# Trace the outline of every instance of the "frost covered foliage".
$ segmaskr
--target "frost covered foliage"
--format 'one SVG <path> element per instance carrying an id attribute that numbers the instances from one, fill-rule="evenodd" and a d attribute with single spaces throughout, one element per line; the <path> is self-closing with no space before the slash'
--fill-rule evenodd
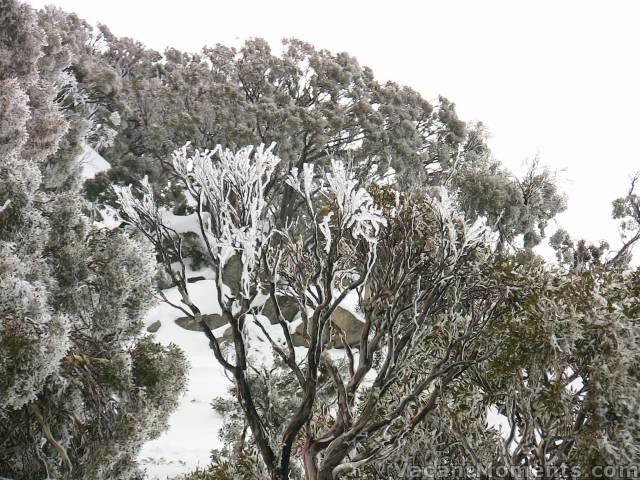
<path id="1" fill-rule="evenodd" d="M 359 187 L 357 179 L 347 169 L 342 161 L 332 159 L 330 168 L 325 176 L 326 189 L 323 181 L 318 182 L 314 181 L 314 165 L 305 165 L 299 179 L 298 170 L 294 168 L 287 179 L 287 184 L 303 197 L 308 206 L 312 204 L 312 197 L 315 189 L 321 190 L 328 201 L 335 203 L 337 221 L 340 230 L 352 230 L 352 236 L 356 238 L 360 237 L 365 241 L 372 244 L 376 242 L 380 227 L 387 224 L 379 209 L 375 207 L 372 196 L 364 189 Z M 325 244 L 324 248 L 325 253 L 329 253 L 332 241 L 330 224 L 335 211 L 329 211 L 319 225 Z"/>
<path id="2" fill-rule="evenodd" d="M 274 55 L 266 41 L 259 39 L 248 40 L 239 50 L 221 45 L 193 54 L 170 49 L 163 56 L 130 39 L 118 38 L 105 32 L 106 48 L 101 57 L 122 77 L 122 88 L 117 97 L 125 105 L 123 130 L 109 159 L 119 166 L 110 173 L 112 180 L 129 182 L 139 177 L 141 156 L 151 173 L 151 182 L 165 181 L 159 164 L 187 140 L 212 150 L 217 144 L 238 148 L 242 145 L 277 142 L 283 160 L 279 174 L 281 181 L 290 168 L 308 163 L 327 162 L 330 154 L 348 151 L 359 158 L 375 157 L 375 162 L 387 165 L 391 160 L 397 169 L 415 170 L 423 160 L 439 171 L 449 169 L 451 158 L 462 152 L 466 134 L 464 123 L 457 118 L 453 103 L 441 98 L 434 106 L 410 88 L 377 81 L 369 68 L 359 65 L 356 59 L 344 53 L 334 54 L 295 39 L 285 41 L 282 56 Z M 281 193 L 281 184 L 274 184 L 273 190 Z"/>
<path id="3" fill-rule="evenodd" d="M 72 73 L 66 71 L 77 56 L 86 33 L 64 29 L 74 21 L 55 9 L 39 12 L 13 1 L 1 0 L 0 5 L 0 476 L 17 479 L 103 478 L 140 478 L 135 458 L 143 441 L 158 434 L 166 425 L 166 417 L 174 409 L 185 381 L 187 363 L 177 347 L 162 347 L 140 336 L 141 321 L 153 298 L 154 252 L 145 241 L 92 227 L 84 213 L 85 205 L 78 188 L 78 146 L 87 139 L 87 126 L 93 122 L 81 110 L 66 107 L 63 90 Z"/>
<path id="4" fill-rule="evenodd" d="M 215 398 L 212 402 L 213 410 L 224 418 L 224 424 L 219 433 L 219 437 L 223 445 L 221 449 L 212 451 L 210 473 L 213 478 L 263 478 L 269 476 L 260 457 L 260 453 L 252 441 L 245 415 L 234 394 L 232 386 L 228 396 Z M 248 381 L 256 400 L 256 409 L 265 420 L 265 429 L 270 430 L 269 435 L 276 439 L 282 424 L 294 413 L 301 398 L 301 393 L 297 384 L 291 382 L 290 370 L 277 358 L 273 365 L 263 366 L 248 374 Z M 302 474 L 301 469 L 295 466 L 290 474 L 291 478 L 299 478 Z M 318 401 L 331 402 L 331 395 L 319 393 Z M 330 387 L 328 378 L 319 380 L 325 388 Z"/>
<path id="5" fill-rule="evenodd" d="M 0 87 L 0 137 L 4 140 L 0 149 L 0 249 L 2 253 L 2 267 L 0 271 L 2 290 L 0 340 L 3 346 L 2 371 L 2 403 L 17 409 L 31 401 L 42 388 L 47 377 L 53 372 L 67 348 L 67 320 L 63 312 L 52 311 L 49 302 L 49 292 L 56 284 L 51 275 L 50 265 L 43 259 L 49 225 L 39 204 L 45 198 L 38 198 L 41 178 L 38 161 L 42 161 L 42 155 L 32 156 L 35 142 L 30 133 L 43 125 L 42 119 L 52 115 L 61 125 L 47 127 L 40 144 L 45 155 L 65 130 L 66 124 L 53 106 L 53 97 L 49 98 L 49 105 L 45 105 L 46 83 L 39 82 L 33 65 L 29 66 L 26 55 L 31 51 L 31 62 L 35 63 L 40 54 L 39 50 L 31 50 L 29 42 L 24 52 L 16 41 L 32 35 L 38 40 L 35 15 L 25 6 L 2 2 L 3 36 L 13 32 L 14 36 L 4 38 L 0 49 L 3 58 L 2 79 Z M 14 64 L 9 61 L 14 56 L 19 57 Z"/>
<path id="6" fill-rule="evenodd" d="M 545 230 L 549 221 L 566 208 L 566 199 L 558 190 L 554 173 L 548 169 L 540 166 L 538 158 L 531 162 L 525 174 L 520 178 L 513 176 L 498 163 L 490 158 L 479 158 L 470 165 L 463 166 L 451 179 L 450 184 L 458 194 L 461 208 L 471 217 L 484 216 L 493 225 L 499 234 L 500 248 L 507 248 L 516 242 L 527 248 L 537 246 L 545 236 Z"/>
<path id="7" fill-rule="evenodd" d="M 565 207 L 552 173 L 534 165 L 521 179 L 509 174 L 491 156 L 482 124 L 463 124 L 448 99 L 427 102 L 413 90 L 390 82 L 383 84 L 349 55 L 319 50 L 298 40 L 286 40 L 282 55 L 274 55 L 264 40 L 251 39 L 238 50 L 218 45 L 193 55 L 170 49 L 162 56 L 132 39 L 121 38 L 52 7 L 37 12 L 12 0 L 0 1 L 0 476 L 12 478 L 140 479 L 135 458 L 142 442 L 160 434 L 183 389 L 187 362 L 177 346 L 163 347 L 140 335 L 141 320 L 152 299 L 154 267 L 159 259 L 168 286 L 176 286 L 182 301 L 171 304 L 200 324 L 215 357 L 233 382 L 232 399 L 217 400 L 216 409 L 229 415 L 223 434 L 225 444 L 206 471 L 195 472 L 190 478 L 397 478 L 388 465 L 454 466 L 464 462 L 478 466 L 533 469 L 639 463 L 638 353 L 638 272 L 630 267 L 630 252 L 640 238 L 640 207 L 634 187 L 613 205 L 625 237 L 619 252 L 573 239 L 561 230 L 551 239 L 559 264 L 548 266 L 530 250 L 544 237 L 546 224 Z M 113 167 L 84 186 L 91 201 L 119 202 L 123 219 L 136 229 L 98 230 L 88 221 L 80 194 L 78 154 L 86 144 L 103 150 Z M 214 270 L 212 292 L 227 328 L 221 341 L 209 328 L 186 277 L 194 251 Z M 172 221 L 185 213 L 196 223 L 188 238 Z M 239 264 L 238 285 L 223 282 L 223 269 Z M 341 316 L 346 308 L 353 317 L 347 325 Z M 203 149 L 177 148 L 189 141 Z M 546 478 L 567 478 L 563 473 L 549 473 Z"/>
<path id="8" fill-rule="evenodd" d="M 226 447 L 214 453 L 210 470 L 193 474 L 214 478 L 389 478 L 388 466 L 410 461 L 421 467 L 473 465 L 491 472 L 492 468 L 523 469 L 528 476 L 543 468 L 555 469 L 550 478 L 562 478 L 561 468 L 589 469 L 599 465 L 626 465 L 638 462 L 640 422 L 638 415 L 638 278 L 621 257 L 601 247 L 588 263 L 571 261 L 571 238 L 553 238 L 561 263 L 554 267 L 516 245 L 506 250 L 503 229 L 487 219 L 467 220 L 460 210 L 461 199 L 443 189 L 411 188 L 361 181 L 346 163 L 332 158 L 323 169 L 309 165 L 290 171 L 285 182 L 296 194 L 297 214 L 281 224 L 280 211 L 266 192 L 281 160 L 262 146 L 231 151 L 218 148 L 210 152 L 178 150 L 169 165 L 193 207 L 201 240 L 217 278 L 213 291 L 228 327 L 229 346 L 213 335 L 190 293 L 180 235 L 167 223 L 149 182 L 115 189 L 124 218 L 153 243 L 181 297 L 181 304 L 172 304 L 201 324 L 218 360 L 234 382 L 233 400 L 217 399 L 214 408 L 228 419 L 222 434 Z M 615 205 L 625 227 L 637 235 L 637 199 L 632 191 Z M 348 300 L 359 317 L 359 336 L 350 335 L 336 317 L 337 307 Z M 233 254 L 241 264 L 241 288 L 230 291 L 222 280 L 222 268 Z M 278 298 L 287 297 L 298 305 L 299 325 L 294 328 L 282 314 Z M 274 363 L 255 350 L 253 331 L 271 346 Z M 272 326 L 265 325 L 261 315 L 267 298 L 276 310 Z"/>
<path id="9" fill-rule="evenodd" d="M 267 189 L 268 197 L 275 197 L 281 223 L 300 205 L 285 180 L 291 168 L 302 170 L 306 164 L 326 167 L 332 157 L 348 160 L 360 179 L 375 171 L 402 184 L 445 186 L 460 196 L 462 209 L 470 220 L 483 215 L 498 225 L 504 247 L 515 243 L 533 247 L 542 240 L 546 223 L 565 207 L 563 198 L 557 191 L 552 173 L 535 168 L 521 179 L 510 174 L 491 155 L 486 143 L 487 133 L 482 123 L 465 123 L 457 116 L 455 104 L 443 97 L 431 102 L 409 87 L 377 80 L 371 70 L 346 53 L 335 54 L 295 39 L 286 40 L 278 56 L 263 39 L 249 39 L 239 50 L 221 45 L 190 54 L 170 48 L 162 55 L 131 39 L 114 37 L 104 25 L 99 32 L 88 31 L 90 45 L 72 68 L 79 83 L 65 86 L 65 105 L 81 110 L 88 105 L 97 106 L 90 131 L 99 130 L 101 135 L 89 134 L 93 146 L 109 146 L 102 153 L 114 167 L 86 182 L 86 193 L 92 201 L 113 205 L 110 184 L 130 184 L 147 175 L 160 203 L 180 214 L 191 209 L 181 188 L 175 184 L 167 185 L 168 175 L 162 163 L 187 142 L 212 151 L 218 143 L 234 150 L 246 145 L 277 143 L 281 161 Z M 76 20 L 75 31 L 89 28 Z M 56 20 L 66 26 L 73 22 Z"/>
<path id="10" fill-rule="evenodd" d="M 285 179 L 292 168 L 302 171 L 305 165 L 327 166 L 332 157 L 348 159 L 360 179 L 377 168 L 380 175 L 391 174 L 400 183 L 449 187 L 462 195 L 462 206 L 469 218 L 484 215 L 499 223 L 506 243 L 525 236 L 528 247 L 536 244 L 543 233 L 544 223 L 565 207 L 555 189 L 553 175 L 516 179 L 502 168 L 492 157 L 487 145 L 485 128 L 479 123 L 466 124 L 457 115 L 454 103 L 442 97 L 431 103 L 412 89 L 392 82 L 380 83 L 371 70 L 346 53 L 332 53 L 296 39 L 284 40 L 281 54 L 275 54 L 268 43 L 261 39 L 250 39 L 238 49 L 220 45 L 193 54 L 169 48 L 163 56 L 130 39 L 116 37 L 103 27 L 101 39 L 102 48 L 91 56 L 91 66 L 103 76 L 109 95 L 100 96 L 122 117 L 120 125 L 111 127 L 120 133 L 103 155 L 115 166 L 87 183 L 87 191 L 92 201 L 111 202 L 110 183 L 129 184 L 147 175 L 155 192 L 164 191 L 157 201 L 179 213 L 189 208 L 181 189 L 174 184 L 167 188 L 167 171 L 161 164 L 186 142 L 212 150 L 218 144 L 234 149 L 247 145 L 276 143 L 281 161 L 267 189 L 269 196 L 277 196 L 282 221 L 300 204 Z"/>
<path id="11" fill-rule="evenodd" d="M 495 281 L 509 286 L 504 292 L 509 309 L 485 332 L 484 342 L 498 346 L 496 352 L 485 364 L 471 368 L 468 375 L 453 388 L 453 399 L 438 406 L 439 412 L 414 431 L 404 448 L 385 461 L 375 462 L 354 478 L 384 479 L 393 471 L 388 466 L 407 464 L 431 468 L 473 466 L 479 472 L 489 476 L 501 471 L 522 478 L 534 478 L 544 471 L 546 478 L 566 478 L 570 474 L 580 477 L 607 466 L 624 470 L 638 465 L 640 449 L 640 428 L 637 369 L 640 359 L 638 344 L 638 272 L 609 269 L 599 265 L 577 271 L 544 267 L 541 262 L 506 257 L 488 272 Z"/>
<path id="12" fill-rule="evenodd" d="M 123 235 L 116 235 L 103 232 L 93 232 L 88 241 L 87 269 L 93 281 L 91 286 L 73 294 L 72 301 L 82 317 L 82 329 L 96 337 L 96 341 L 117 342 L 134 337 L 142 328 L 142 318 L 150 306 L 154 303 L 153 288 L 153 278 L 155 274 L 155 261 L 153 252 L 148 243 L 139 241 L 132 241 Z"/>
<path id="13" fill-rule="evenodd" d="M 47 285 L 34 278 L 30 278 L 28 269 L 14 252 L 11 244 L 3 242 L 0 246 L 0 316 L 2 320 L 0 327 L 0 342 L 2 354 L 0 358 L 0 370 L 2 374 L 0 384 L 0 396 L 3 400 L 4 407 L 17 409 L 34 400 L 38 392 L 42 390 L 48 377 L 57 370 L 61 359 L 65 354 L 69 346 L 68 334 L 69 328 L 67 318 L 62 314 L 50 310 L 47 295 Z"/>
<path id="14" fill-rule="evenodd" d="M 37 19 L 28 5 L 15 2 L 11 0 L 3 0 L 0 4 L 0 22 L 3 26 L 0 37 L 0 77 L 3 81 L 12 78 L 17 78 L 29 83 L 34 82 L 37 76 L 36 67 L 36 61 L 41 55 L 43 33 L 36 28 Z"/>
<path id="15" fill-rule="evenodd" d="M 267 239 L 271 226 L 265 218 L 267 213 L 266 188 L 275 168 L 280 160 L 272 152 L 274 145 L 267 149 L 262 144 L 255 151 L 249 146 L 234 152 L 217 147 L 214 151 L 201 153 L 197 151 L 194 156 L 188 157 L 185 147 L 174 154 L 172 162 L 174 169 L 182 178 L 186 179 L 189 192 L 199 203 L 206 202 L 210 207 L 209 215 L 212 233 L 207 238 L 210 242 L 211 247 L 220 252 L 227 251 L 240 253 L 243 268 L 241 279 L 241 287 L 243 295 L 248 297 L 252 276 L 260 259 L 262 245 Z M 218 153 L 219 161 L 212 161 L 212 156 Z"/>
<path id="16" fill-rule="evenodd" d="M 272 152 L 273 147 L 244 148 L 234 152 L 219 147 L 212 151 L 197 151 L 191 156 L 187 154 L 187 145 L 173 154 L 172 165 L 174 170 L 186 183 L 187 191 L 201 212 L 206 204 L 207 212 L 200 215 L 200 229 L 208 248 L 216 253 L 215 262 L 220 272 L 229 256 L 239 254 L 242 266 L 241 285 L 243 297 L 248 298 L 254 295 L 256 268 L 261 259 L 263 245 L 267 242 L 273 223 L 269 221 L 265 191 L 267 184 L 279 160 Z M 178 233 L 165 226 L 157 228 L 163 222 L 151 187 L 145 177 L 141 184 L 141 199 L 135 196 L 131 186 L 114 188 L 117 198 L 128 221 L 137 227 L 158 247 L 162 247 L 163 236 L 176 237 Z M 187 281 L 182 270 L 173 269 L 169 264 L 181 252 L 179 246 L 173 245 L 172 257 L 161 255 L 175 283 Z M 182 238 L 175 238 L 181 244 Z"/>
<path id="17" fill-rule="evenodd" d="M 492 236 L 482 222 L 468 223 L 457 211 L 444 190 L 436 196 L 419 189 L 402 194 L 388 187 L 362 184 L 346 164 L 335 159 L 317 171 L 310 165 L 291 171 L 286 181 L 297 195 L 299 215 L 277 229 L 280 212 L 265 193 L 280 160 L 262 146 L 233 152 L 217 148 L 212 152 L 177 150 L 170 165 L 196 210 L 200 233 L 217 277 L 214 292 L 234 340 L 230 350 L 224 350 L 202 318 L 200 308 L 192 300 L 181 253 L 181 238 L 164 220 L 148 181 L 144 180 L 139 189 L 116 187 L 124 218 L 153 242 L 182 298 L 182 310 L 201 324 L 218 360 L 233 379 L 242 417 L 240 439 L 218 459 L 217 473 L 235 476 L 243 467 L 235 460 L 260 455 L 253 475 L 283 478 L 304 473 L 309 478 L 327 478 L 346 473 L 396 452 L 412 429 L 435 408 L 436 403 L 470 367 L 486 360 L 492 350 L 479 342 L 480 334 L 494 319 L 502 298 L 496 285 L 486 285 L 480 298 L 480 283 L 491 261 Z M 332 314 L 347 297 L 353 298 L 363 317 L 361 338 L 349 342 Z M 272 374 L 256 365 L 247 333 L 254 328 L 270 343 L 281 370 Z M 278 295 L 290 296 L 299 306 L 305 354 L 295 350 L 289 325 L 280 312 Z M 241 290 L 229 296 L 222 282 L 222 268 L 231 254 L 237 255 L 242 266 Z M 258 317 L 268 296 L 276 308 L 276 332 L 265 327 Z M 294 389 L 276 413 L 272 411 L 285 385 Z M 345 354 L 338 360 L 327 352 L 336 340 Z M 289 382 L 277 384 L 276 378 L 288 378 Z"/>

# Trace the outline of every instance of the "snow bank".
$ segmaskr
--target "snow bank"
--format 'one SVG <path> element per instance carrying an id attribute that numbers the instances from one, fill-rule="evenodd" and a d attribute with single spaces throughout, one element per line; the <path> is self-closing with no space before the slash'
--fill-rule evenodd
<path id="1" fill-rule="evenodd" d="M 160 303 L 148 313 L 145 320 L 145 327 L 159 320 L 162 325 L 154 335 L 156 340 L 165 345 L 175 343 L 184 351 L 191 365 L 186 393 L 169 421 L 169 429 L 158 438 L 145 444 L 140 455 L 140 460 L 152 480 L 162 480 L 191 471 L 198 466 L 204 467 L 210 463 L 210 450 L 222 447 L 218 434 L 224 419 L 213 411 L 210 401 L 219 396 L 226 396 L 231 384 L 209 347 L 209 342 L 203 333 L 186 330 L 176 324 L 174 320 L 185 314 L 165 303 Z M 196 271 L 188 266 L 187 277 L 200 276 L 205 279 L 189 285 L 190 296 L 204 314 L 221 313 L 216 298 L 213 272 L 209 267 Z M 257 365 L 270 365 L 273 361 L 272 347 L 261 330 L 252 320 L 247 320 L 245 334 L 250 347 L 249 360 Z M 272 325 L 266 317 L 258 314 L 255 318 L 266 329 L 273 340 L 284 346 L 286 341 L 279 325 Z M 194 216 L 182 218 L 166 212 L 166 217 L 177 231 L 194 231 Z M 362 315 L 357 306 L 357 297 L 353 291 L 341 304 L 359 319 Z M 163 292 L 172 303 L 180 304 L 180 296 L 175 287 Z M 303 359 L 307 352 L 306 347 L 295 347 L 298 360 Z M 342 358 L 345 353 L 340 350 L 329 350 L 330 355 L 335 359 Z M 213 332 L 220 339 L 226 329 L 226 325 Z M 289 325 L 291 332 L 301 320 L 299 313 L 296 320 Z M 365 382 L 372 381 L 376 373 L 370 372 Z"/>
<path id="2" fill-rule="evenodd" d="M 221 366 L 217 363 L 207 339 L 203 333 L 186 330 L 175 324 L 174 320 L 185 314 L 163 303 L 150 311 L 145 321 L 146 326 L 157 320 L 161 320 L 161 327 L 155 334 L 156 340 L 163 344 L 175 343 L 184 351 L 191 365 L 187 390 L 177 410 L 170 418 L 169 429 L 158 438 L 145 444 L 140 455 L 141 461 L 146 469 L 150 479 L 164 480 L 169 477 L 191 471 L 197 466 L 208 466 L 211 449 L 219 447 L 218 431 L 222 425 L 222 418 L 213 411 L 210 404 L 214 397 L 225 395 L 230 385 Z M 207 280 L 190 285 L 190 291 L 195 301 L 205 313 L 219 313 L 219 308 L 215 300 L 213 281 Z M 170 301 L 179 303 L 179 295 L 176 288 L 164 291 Z M 216 331 L 217 336 L 221 336 L 222 331 Z"/>
<path id="3" fill-rule="evenodd" d="M 81 177 L 85 180 L 94 178 L 99 173 L 110 169 L 110 164 L 89 145 L 83 144 L 83 152 L 79 155 L 78 160 L 82 167 Z"/>

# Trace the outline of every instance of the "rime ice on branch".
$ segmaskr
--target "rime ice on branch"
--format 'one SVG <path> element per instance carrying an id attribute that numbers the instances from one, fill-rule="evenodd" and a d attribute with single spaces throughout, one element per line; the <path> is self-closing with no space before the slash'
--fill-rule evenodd
<path id="1" fill-rule="evenodd" d="M 234 379 L 252 442 L 272 478 L 287 478 L 290 470 L 302 461 L 309 478 L 327 478 L 392 454 L 417 422 L 435 408 L 436 402 L 446 387 L 470 367 L 485 360 L 492 349 L 479 343 L 479 333 L 491 320 L 500 297 L 488 289 L 483 299 L 472 291 L 482 275 L 482 259 L 488 255 L 490 241 L 481 222 L 469 226 L 441 192 L 442 201 L 419 191 L 400 195 L 389 186 L 364 185 L 342 161 L 332 159 L 324 170 L 305 163 L 301 171 L 293 169 L 286 178 L 286 184 L 298 194 L 293 215 L 283 225 L 276 208 L 281 198 L 267 191 L 279 161 L 273 147 L 246 147 L 234 152 L 217 147 L 212 151 L 193 151 L 186 145 L 174 153 L 169 166 L 193 201 L 200 234 L 216 276 L 215 294 L 232 336 L 232 352 L 225 353 L 190 297 L 180 235 L 165 223 L 146 179 L 136 192 L 130 186 L 115 189 L 126 218 L 153 242 L 171 279 L 182 295 L 182 305 L 173 305 L 198 321 L 213 347 L 215 356 Z M 252 325 L 267 339 L 275 354 L 299 385 L 298 403 L 285 413 L 286 422 L 271 425 L 249 377 L 259 370 L 251 366 L 247 330 Z M 359 342 L 348 344 L 343 330 L 332 320 L 335 310 L 350 295 L 365 318 Z M 298 304 L 306 347 L 303 356 L 293 348 L 292 333 L 278 303 L 284 294 Z M 315 430 L 304 429 L 306 424 L 318 422 L 318 394 L 332 382 L 338 408 L 333 423 L 317 425 Z M 227 295 L 221 272 L 230 255 L 238 255 L 242 264 L 241 289 L 237 295 Z M 281 332 L 278 339 L 258 319 L 266 294 L 273 304 Z M 461 305 L 474 305 L 472 310 L 450 311 L 451 321 L 442 316 L 453 297 Z M 327 353 L 337 338 L 343 345 L 343 361 L 337 362 Z M 428 341 L 436 317 L 439 333 L 438 342 Z M 306 446 L 304 460 L 295 449 L 301 436 Z M 415 370 L 415 361 L 422 362 L 420 372 Z"/>

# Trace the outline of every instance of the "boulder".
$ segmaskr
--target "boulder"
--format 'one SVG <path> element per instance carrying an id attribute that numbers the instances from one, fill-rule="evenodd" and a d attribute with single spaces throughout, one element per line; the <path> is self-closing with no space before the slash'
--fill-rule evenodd
<path id="1" fill-rule="evenodd" d="M 299 311 L 298 303 L 292 298 L 287 296 L 279 296 L 278 301 L 282 314 L 287 322 L 291 322 L 295 317 Z M 274 305 L 270 297 L 265 303 L 261 313 L 268 318 L 271 324 L 277 324 L 278 322 Z"/>
<path id="2" fill-rule="evenodd" d="M 349 311 L 339 306 L 338 306 L 331 317 L 331 321 L 337 326 L 344 331 L 347 342 L 351 346 L 359 344 L 364 322 L 360 320 Z M 338 345 L 342 345 L 338 337 Z"/>
<path id="3" fill-rule="evenodd" d="M 363 322 L 356 317 L 350 312 L 342 307 L 338 306 L 332 315 L 331 321 L 343 330 L 347 341 L 350 346 L 355 346 L 359 344 L 361 334 L 363 326 Z M 294 346 L 309 346 L 303 335 L 303 325 L 301 322 L 291 334 L 292 342 Z M 223 343 L 232 343 L 232 335 L 231 326 L 225 330 L 223 335 L 217 339 Z M 342 342 L 337 332 L 335 332 L 331 344 L 332 348 L 343 348 Z"/>
<path id="4" fill-rule="evenodd" d="M 155 333 L 156 332 L 160 329 L 161 325 L 161 324 L 160 320 L 156 320 L 156 321 L 152 323 L 147 327 L 147 331 L 151 333 Z"/>
<path id="5" fill-rule="evenodd" d="M 350 312 L 342 307 L 338 306 L 331 317 L 331 322 L 343 330 L 348 344 L 354 346 L 359 344 L 361 332 L 364 324 Z M 301 322 L 291 335 L 294 346 L 308 346 L 307 341 L 303 336 L 304 326 Z M 342 342 L 337 332 L 335 332 L 332 339 L 331 344 L 333 348 L 343 348 Z"/>
<path id="6" fill-rule="evenodd" d="M 188 277 L 187 280 L 188 283 L 194 283 L 205 280 L 207 279 L 203 276 L 194 276 L 192 277 Z"/>
<path id="7" fill-rule="evenodd" d="M 221 337 L 217 337 L 218 342 L 222 344 L 224 343 L 228 344 L 232 344 L 233 342 L 233 336 L 231 327 L 229 325 L 224 331 Z"/>
<path id="8" fill-rule="evenodd" d="M 175 319 L 175 323 L 179 326 L 187 330 L 194 331 L 202 331 L 200 324 L 193 318 L 185 316 Z M 202 317 L 212 331 L 224 325 L 225 321 L 221 315 L 217 314 L 206 314 L 202 315 Z"/>
<path id="9" fill-rule="evenodd" d="M 223 283 L 230 289 L 232 296 L 238 296 L 241 287 L 242 265 L 239 253 L 228 258 L 223 269 Z M 288 321 L 292 321 L 299 310 L 297 302 L 292 298 L 285 296 L 278 296 L 279 304 L 284 317 Z M 275 312 L 275 308 L 270 297 L 263 306 L 262 314 L 267 317 L 272 324 L 278 323 Z"/>

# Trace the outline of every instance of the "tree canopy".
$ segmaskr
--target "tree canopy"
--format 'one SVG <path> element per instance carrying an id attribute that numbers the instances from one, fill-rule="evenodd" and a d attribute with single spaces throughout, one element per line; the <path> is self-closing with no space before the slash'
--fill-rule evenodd
<path id="1" fill-rule="evenodd" d="M 0 211 L 0 475 L 17 479 L 52 478 L 133 478 L 140 475 L 136 457 L 142 442 L 161 433 L 184 385 L 187 362 L 178 347 L 165 348 L 140 335 L 142 317 L 154 300 L 155 253 L 141 240 L 92 225 L 85 212 L 86 203 L 79 191 L 80 154 L 91 133 L 102 129 L 91 114 L 93 107 L 81 102 L 76 79 L 67 70 L 78 54 L 69 36 L 75 36 L 80 45 L 88 38 L 76 18 L 50 8 L 36 13 L 30 7 L 11 0 L 0 1 Z"/>
<path id="2" fill-rule="evenodd" d="M 613 216 L 620 221 L 624 245 L 618 250 L 576 239 L 560 228 L 548 239 L 558 258 L 553 263 L 535 253 L 550 223 L 567 206 L 552 171 L 534 157 L 523 177 L 514 176 L 491 154 L 484 125 L 462 121 L 448 98 L 425 99 L 412 88 L 377 80 L 372 70 L 346 53 L 328 52 L 296 39 L 286 39 L 276 54 L 262 38 L 249 39 L 238 49 L 220 45 L 188 53 L 169 48 L 163 54 L 51 6 L 37 11 L 15 0 L 0 0 L 0 476 L 13 479 L 142 479 L 145 475 L 137 459 L 142 444 L 164 431 L 187 383 L 188 360 L 178 345 L 162 345 L 142 333 L 143 319 L 160 298 L 196 327 L 233 384 L 228 396 L 210 400 L 224 418 L 223 447 L 212 453 L 211 465 L 185 477 L 194 480 L 250 478 L 288 479 L 397 478 L 415 469 L 445 468 L 458 478 L 544 474 L 544 478 L 595 477 L 594 468 L 637 466 L 640 461 L 639 323 L 640 275 L 630 255 L 640 236 L 640 207 L 635 176 L 627 193 L 613 202 Z M 101 152 L 112 168 L 84 180 L 80 157 L 89 147 Z M 193 271 L 206 270 L 218 313 L 209 312 L 195 295 Z M 104 220 L 116 211 L 116 227 Z"/>

